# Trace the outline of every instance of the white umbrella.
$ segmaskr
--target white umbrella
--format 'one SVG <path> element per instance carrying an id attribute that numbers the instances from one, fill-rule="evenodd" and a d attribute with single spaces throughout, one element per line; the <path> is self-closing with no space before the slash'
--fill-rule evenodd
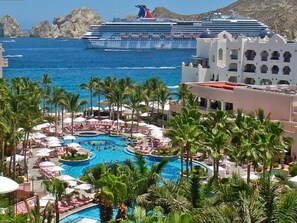
<path id="1" fill-rule="evenodd" d="M 6 177 L 0 176 L 0 194 L 9 193 L 14 191 L 18 189 L 19 188 L 19 184 L 18 184 L 14 181 L 11 179 Z"/>
<path id="2" fill-rule="evenodd" d="M 62 138 L 65 140 L 74 140 L 77 138 L 75 136 L 71 135 L 67 135 Z"/>
<path id="3" fill-rule="evenodd" d="M 50 156 L 50 154 L 46 152 L 38 152 L 40 153 L 36 153 L 35 156 L 38 157 L 46 157 Z"/>
<path id="4" fill-rule="evenodd" d="M 42 162 L 38 165 L 41 167 L 45 167 L 56 166 L 55 163 L 48 161 L 44 161 L 46 162 Z"/>
<path id="5" fill-rule="evenodd" d="M 53 194 L 50 193 L 42 197 L 41 198 L 41 199 L 46 200 L 55 200 L 55 196 L 54 198 Z"/>
<path id="6" fill-rule="evenodd" d="M 34 133 L 32 136 L 32 138 L 39 139 L 48 137 L 45 135 L 45 134 L 37 132 L 38 133 Z"/>
<path id="7" fill-rule="evenodd" d="M 72 181 L 77 180 L 75 178 L 69 175 L 59 175 L 61 176 L 57 176 L 56 178 L 62 181 Z"/>
<path id="8" fill-rule="evenodd" d="M 49 153 L 53 151 L 54 150 L 46 148 L 42 148 L 38 150 L 37 153 Z"/>
<path id="9" fill-rule="evenodd" d="M 84 183 L 79 185 L 78 185 L 74 187 L 74 189 L 83 190 L 88 190 L 92 188 L 92 186 L 93 185 Z"/>
<path id="10" fill-rule="evenodd" d="M 143 117 L 147 117 L 149 115 L 146 111 L 145 113 L 143 113 L 139 116 Z"/>
<path id="11" fill-rule="evenodd" d="M 295 183 L 297 183 L 297 176 L 295 176 L 291 178 L 288 180 Z"/>
<path id="12" fill-rule="evenodd" d="M 147 136 L 141 133 L 133 133 L 133 136 L 139 138 Z"/>
<path id="13" fill-rule="evenodd" d="M 87 121 L 86 120 L 86 119 L 82 117 L 78 117 L 74 119 L 74 122 L 78 122 L 79 123 Z"/>
<path id="14" fill-rule="evenodd" d="M 73 188 L 69 188 L 67 187 L 65 192 L 67 193 L 65 194 L 69 194 L 73 192 L 75 190 Z"/>
<path id="15" fill-rule="evenodd" d="M 63 121 L 63 123 L 69 123 L 67 124 L 71 123 L 71 118 L 65 118 Z"/>
<path id="16" fill-rule="evenodd" d="M 253 173 L 250 173 L 250 178 L 251 180 L 255 180 L 259 179 L 259 176 Z M 245 175 L 241 177 L 244 179 L 247 179 L 247 175 Z"/>
<path id="17" fill-rule="evenodd" d="M 77 223 L 97 223 L 97 220 L 92 219 L 88 218 L 84 218 Z"/>
<path id="18" fill-rule="evenodd" d="M 24 156 L 17 154 L 16 154 L 15 158 L 16 162 L 20 162 L 24 160 Z M 5 159 L 8 161 L 9 161 L 13 158 L 10 156 Z"/>
<path id="19" fill-rule="evenodd" d="M 69 147 L 74 148 L 81 147 L 80 144 L 76 143 L 70 143 L 66 145 Z"/>
<path id="20" fill-rule="evenodd" d="M 77 182 L 72 180 L 66 182 L 72 187 L 76 186 L 77 184 Z"/>
<path id="21" fill-rule="evenodd" d="M 57 142 L 52 142 L 47 145 L 50 147 L 61 147 L 62 146 L 61 143 Z"/>
<path id="22" fill-rule="evenodd" d="M 48 141 L 60 141 L 58 137 L 52 136 L 50 136 L 45 139 Z"/>
<path id="23" fill-rule="evenodd" d="M 101 122 L 113 122 L 113 120 L 109 119 L 105 119 L 101 120 Z"/>
<path id="24" fill-rule="evenodd" d="M 92 119 L 88 119 L 87 122 L 93 122 L 91 123 L 95 122 L 95 123 L 100 121 L 98 119 L 90 118 Z"/>
<path id="25" fill-rule="evenodd" d="M 53 203 L 54 201 L 53 200 L 41 199 L 39 200 L 39 204 L 41 207 L 45 207 L 48 203 Z"/>
<path id="26" fill-rule="evenodd" d="M 63 171 L 65 169 L 59 166 L 54 166 L 54 167 L 50 169 L 50 171 L 55 172 Z"/>

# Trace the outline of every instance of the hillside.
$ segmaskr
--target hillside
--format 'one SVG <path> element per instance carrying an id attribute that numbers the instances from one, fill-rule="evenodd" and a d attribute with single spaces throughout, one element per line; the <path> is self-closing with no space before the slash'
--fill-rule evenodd
<path id="1" fill-rule="evenodd" d="M 206 13 L 191 15 L 180 15 L 170 11 L 162 7 L 157 7 L 153 12 L 154 17 L 167 18 L 174 18 L 184 20 L 198 20 L 202 18 L 207 15 L 212 14 L 215 12 L 220 12 L 223 14 L 230 14 L 230 10 L 234 10 L 239 14 L 245 16 L 251 17 L 259 20 L 266 24 L 270 29 L 279 34 L 289 36 L 287 37 L 293 39 L 297 37 L 297 24 L 295 21 L 297 9 L 297 0 L 281 0 L 283 1 L 275 0 L 238 0 L 238 1 L 228 6 L 214 11 L 210 11 Z"/>

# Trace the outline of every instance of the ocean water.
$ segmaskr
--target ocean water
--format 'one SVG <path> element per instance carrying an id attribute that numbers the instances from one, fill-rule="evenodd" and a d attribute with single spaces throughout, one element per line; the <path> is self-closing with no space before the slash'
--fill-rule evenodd
<path id="1" fill-rule="evenodd" d="M 120 78 L 129 76 L 137 82 L 141 83 L 154 75 L 166 83 L 170 89 L 174 89 L 181 81 L 181 64 L 183 61 L 187 62 L 192 55 L 195 54 L 195 50 L 146 50 L 142 51 L 138 50 L 109 50 L 87 49 L 81 40 L 55 39 L 27 38 L 0 38 L 0 42 L 6 51 L 2 55 L 9 60 L 9 67 L 3 69 L 3 75 L 5 79 L 9 79 L 20 76 L 41 81 L 42 74 L 46 73 L 50 75 L 53 81 L 52 85 L 61 87 L 71 92 L 75 92 L 80 93 L 82 99 L 89 99 L 88 91 L 79 89 L 80 83 L 87 83 L 91 76 L 98 76 L 102 79 L 109 75 Z"/>

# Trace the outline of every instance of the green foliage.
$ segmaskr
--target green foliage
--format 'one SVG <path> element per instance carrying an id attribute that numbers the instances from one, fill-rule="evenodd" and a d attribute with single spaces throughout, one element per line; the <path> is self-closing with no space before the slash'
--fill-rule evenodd
<path id="1" fill-rule="evenodd" d="M 297 163 L 293 163 L 295 164 L 291 164 L 289 167 L 289 174 L 293 177 L 297 175 Z"/>

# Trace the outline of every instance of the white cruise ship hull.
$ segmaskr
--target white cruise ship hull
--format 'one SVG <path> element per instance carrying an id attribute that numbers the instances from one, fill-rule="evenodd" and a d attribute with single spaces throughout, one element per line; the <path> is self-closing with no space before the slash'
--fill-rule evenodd
<path id="1" fill-rule="evenodd" d="M 159 39 L 161 40 L 107 40 L 101 39 L 85 38 L 84 40 L 87 44 L 88 49 L 89 48 L 106 49 L 195 49 L 196 47 L 196 39 L 191 39 L 165 40 Z"/>

